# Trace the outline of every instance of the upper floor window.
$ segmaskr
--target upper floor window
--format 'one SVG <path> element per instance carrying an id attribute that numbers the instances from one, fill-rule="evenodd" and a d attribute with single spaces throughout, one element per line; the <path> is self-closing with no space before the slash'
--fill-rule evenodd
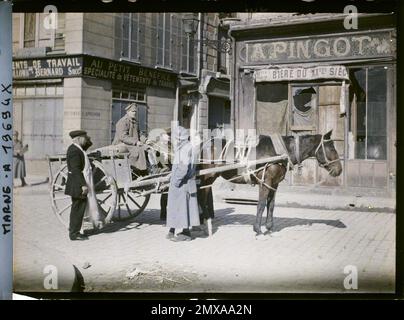
<path id="1" fill-rule="evenodd" d="M 115 56 L 137 62 L 150 66 L 158 66 L 180 72 L 195 73 L 196 55 L 196 49 L 192 40 L 193 38 L 188 39 L 183 30 L 181 14 L 173 13 L 120 13 L 116 15 L 115 32 Z"/>
<path id="2" fill-rule="evenodd" d="M 28 13 L 20 14 L 18 13 L 13 15 L 13 49 L 16 50 L 20 48 L 33 48 L 50 47 L 56 50 L 64 50 L 65 14 L 66 13 L 57 13 L 57 24 L 56 29 L 46 29 L 44 22 L 47 14 L 42 13 Z"/>

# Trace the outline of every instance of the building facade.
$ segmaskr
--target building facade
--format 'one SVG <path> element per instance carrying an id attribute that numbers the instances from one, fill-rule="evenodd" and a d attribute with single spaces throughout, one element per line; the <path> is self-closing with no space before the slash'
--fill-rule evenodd
<path id="1" fill-rule="evenodd" d="M 14 119 L 16 131 L 21 132 L 23 141 L 30 146 L 26 156 L 29 173 L 46 173 L 46 156 L 64 153 L 70 141 L 68 131 L 79 129 L 86 130 L 92 138 L 95 148 L 111 144 L 114 136 L 116 123 L 125 113 L 124 109 L 130 102 L 139 102 L 138 115 L 139 131 L 150 133 L 153 129 L 169 127 L 172 120 L 177 120 L 185 126 L 201 130 L 210 126 L 222 126 L 230 109 L 229 96 L 229 78 L 225 76 L 229 69 L 228 54 L 224 55 L 206 45 L 201 39 L 215 39 L 228 33 L 221 30 L 219 14 L 194 14 L 198 27 L 195 33 L 185 34 L 183 20 L 185 13 L 58 13 L 56 26 L 49 28 L 46 23 L 47 15 L 40 13 L 15 13 L 13 17 L 13 67 L 14 89 Z"/>
<path id="2" fill-rule="evenodd" d="M 294 185 L 333 186 L 387 193 L 395 193 L 396 159 L 396 18 L 394 14 L 359 15 L 358 29 L 344 29 L 344 15 L 334 14 L 306 14 L 247 13 L 238 15 L 240 21 L 232 23 L 229 34 L 235 41 L 232 66 L 232 124 L 235 129 L 256 129 L 258 134 L 280 133 L 284 135 L 323 134 L 330 130 L 343 165 L 343 174 L 336 178 L 330 177 L 325 170 L 318 167 L 315 158 L 305 161 L 301 173 L 296 169 L 288 177 L 288 183 Z"/>

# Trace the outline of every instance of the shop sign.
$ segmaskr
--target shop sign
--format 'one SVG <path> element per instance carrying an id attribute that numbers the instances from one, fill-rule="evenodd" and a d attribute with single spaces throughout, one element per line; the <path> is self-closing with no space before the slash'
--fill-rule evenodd
<path id="1" fill-rule="evenodd" d="M 364 58 L 389 57 L 394 57 L 396 52 L 396 45 L 393 31 L 375 31 L 371 33 L 356 33 L 322 36 L 318 36 L 299 38 L 293 38 L 278 40 L 253 41 L 246 43 L 246 62 L 251 64 L 270 63 L 288 63 L 317 61 L 359 59 Z"/>
<path id="2" fill-rule="evenodd" d="M 143 86 L 154 86 L 175 89 L 177 84 L 176 75 L 170 72 L 139 66 L 123 62 L 117 62 L 112 60 L 84 55 L 78 56 L 69 56 L 49 58 L 15 59 L 13 62 L 13 80 L 30 79 L 65 78 L 66 77 L 90 77 L 114 81 Z"/>
<path id="3" fill-rule="evenodd" d="M 129 64 L 129 63 L 116 62 L 112 60 L 89 56 L 85 56 L 84 61 L 83 76 L 98 78 L 115 81 L 144 86 L 153 86 L 169 88 L 173 89 L 176 88 L 176 75 L 172 73 Z"/>
<path id="4" fill-rule="evenodd" d="M 338 65 L 334 65 L 332 66 L 302 67 L 276 67 L 263 69 L 255 71 L 255 82 L 293 81 L 304 81 L 322 79 L 331 79 L 348 80 L 349 76 L 346 67 Z"/>
<path id="5" fill-rule="evenodd" d="M 83 60 L 81 56 L 71 56 L 67 57 L 43 58 L 20 60 L 14 60 L 12 63 L 13 75 L 13 79 L 17 80 L 22 79 L 36 79 L 51 78 L 72 77 L 81 76 L 82 70 Z"/>

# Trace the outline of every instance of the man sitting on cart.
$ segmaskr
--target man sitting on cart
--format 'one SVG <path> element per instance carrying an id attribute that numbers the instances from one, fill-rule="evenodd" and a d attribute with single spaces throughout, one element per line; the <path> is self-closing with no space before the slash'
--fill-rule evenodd
<path id="1" fill-rule="evenodd" d="M 112 143 L 113 145 L 124 144 L 126 150 L 122 152 L 129 152 L 129 162 L 131 166 L 134 170 L 136 174 L 141 175 L 147 175 L 148 171 L 148 162 L 146 157 L 147 147 L 144 142 L 145 142 L 145 137 L 139 137 L 139 132 L 138 125 L 136 117 L 137 105 L 136 103 L 132 103 L 125 108 L 127 114 L 119 120 L 116 125 L 116 131 L 114 139 Z"/>

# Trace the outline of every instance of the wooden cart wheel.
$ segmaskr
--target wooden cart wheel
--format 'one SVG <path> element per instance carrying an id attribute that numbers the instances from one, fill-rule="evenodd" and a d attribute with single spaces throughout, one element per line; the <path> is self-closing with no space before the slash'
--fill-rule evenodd
<path id="1" fill-rule="evenodd" d="M 108 222 L 113 218 L 117 202 L 117 195 L 118 193 L 116 183 L 114 179 L 106 173 L 101 163 L 97 161 L 93 161 L 93 177 L 97 201 L 99 205 L 99 210 L 102 220 Z M 64 194 L 66 185 L 68 169 L 66 164 L 63 164 L 56 174 L 51 186 L 51 191 L 52 207 L 55 214 L 59 221 L 67 228 L 69 227 L 70 211 L 72 204 L 70 196 Z M 87 216 L 84 220 L 88 220 Z"/>
<path id="2" fill-rule="evenodd" d="M 113 219 L 121 221 L 130 219 L 134 218 L 144 211 L 148 203 L 150 198 L 150 194 L 146 195 L 142 195 L 142 191 L 132 190 L 128 190 L 127 192 L 121 187 L 118 191 L 118 201 L 116 210 Z"/>

